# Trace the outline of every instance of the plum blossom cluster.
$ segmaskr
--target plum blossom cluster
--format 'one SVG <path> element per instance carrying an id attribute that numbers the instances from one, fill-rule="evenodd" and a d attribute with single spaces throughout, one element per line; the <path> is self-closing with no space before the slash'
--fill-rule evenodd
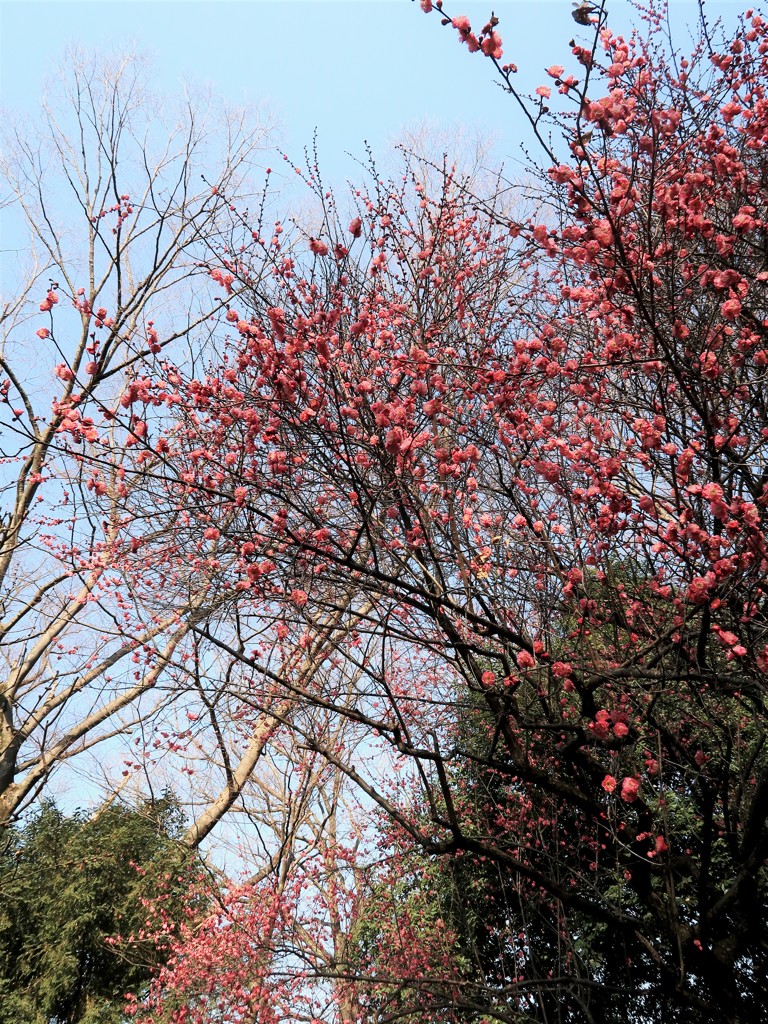
<path id="1" fill-rule="evenodd" d="M 466 45 L 470 53 L 481 52 L 488 57 L 498 60 L 503 56 L 502 40 L 496 29 L 499 21 L 493 14 L 478 33 L 474 32 L 469 18 L 465 15 L 459 15 L 454 17 L 443 17 L 442 24 L 457 29 L 460 42 Z M 442 0 L 433 3 L 433 0 L 420 0 L 421 11 L 428 14 L 435 10 L 442 13 L 443 9 Z"/>

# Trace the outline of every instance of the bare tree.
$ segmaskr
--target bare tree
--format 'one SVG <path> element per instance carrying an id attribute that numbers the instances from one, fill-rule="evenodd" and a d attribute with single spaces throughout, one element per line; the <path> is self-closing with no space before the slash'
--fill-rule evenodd
<path id="1" fill-rule="evenodd" d="M 150 94 L 145 62 L 134 56 L 89 61 L 74 52 L 34 130 L 11 124 L 3 141 L 2 167 L 6 237 L 18 237 L 19 251 L 28 255 L 0 308 L 1 473 L 0 550 L 0 820 L 7 820 L 38 792 L 58 765 L 85 751 L 124 735 L 178 698 L 192 629 L 228 599 L 209 579 L 186 580 L 187 586 L 147 603 L 148 589 L 133 578 L 124 512 L 148 452 L 140 422 L 129 401 L 141 391 L 148 366 L 160 367 L 169 350 L 199 360 L 224 304 L 211 290 L 206 260 L 227 248 L 231 199 L 247 204 L 249 184 L 267 138 L 267 124 L 255 111 L 223 111 L 210 97 L 187 94 L 173 113 Z"/>

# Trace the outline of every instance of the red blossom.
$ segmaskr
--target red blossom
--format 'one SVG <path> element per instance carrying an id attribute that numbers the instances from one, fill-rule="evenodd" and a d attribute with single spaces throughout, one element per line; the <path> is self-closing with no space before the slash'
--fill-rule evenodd
<path id="1" fill-rule="evenodd" d="M 503 56 L 502 41 L 500 36 L 496 31 L 492 31 L 489 35 L 485 36 L 480 42 L 480 46 L 484 54 L 498 61 Z"/>
<path id="2" fill-rule="evenodd" d="M 631 803 L 637 800 L 639 792 L 640 786 L 639 780 L 632 777 L 625 777 L 622 781 L 620 794 L 623 801 Z"/>
<path id="3" fill-rule="evenodd" d="M 452 27 L 456 29 L 463 34 L 468 34 L 471 30 L 471 25 L 468 16 L 464 15 L 461 15 L 456 17 L 452 18 L 451 23 Z"/>

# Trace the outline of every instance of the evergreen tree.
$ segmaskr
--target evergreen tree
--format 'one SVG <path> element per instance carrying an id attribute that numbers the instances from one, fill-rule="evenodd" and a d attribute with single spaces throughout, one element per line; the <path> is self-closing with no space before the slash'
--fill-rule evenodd
<path id="1" fill-rule="evenodd" d="M 157 914 L 172 927 L 184 913 L 184 895 L 197 864 L 175 841 L 182 823 L 178 805 L 167 797 L 135 808 L 111 804 L 89 818 L 81 812 L 68 817 L 51 803 L 44 804 L 33 818 L 7 832 L 0 851 L 0 1024 L 116 1024 L 123 1019 L 124 994 L 143 990 L 156 967 L 164 961 L 164 945 L 153 940 Z"/>

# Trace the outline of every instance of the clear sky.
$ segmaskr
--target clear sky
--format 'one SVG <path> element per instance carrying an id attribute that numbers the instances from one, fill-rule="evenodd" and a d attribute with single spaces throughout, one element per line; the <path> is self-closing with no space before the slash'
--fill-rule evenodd
<path id="1" fill-rule="evenodd" d="M 491 64 L 458 44 L 455 31 L 441 28 L 436 15 L 425 16 L 412 0 L 156 0 L 149 2 L 0 0 L 0 83 L 3 105 L 34 116 L 46 75 L 58 64 L 69 41 L 94 50 L 135 48 L 154 57 L 158 90 L 176 92 L 182 79 L 208 83 L 229 102 L 266 101 L 283 128 L 278 142 L 297 160 L 317 127 L 322 164 L 331 178 L 350 170 L 345 151 L 362 157 L 366 138 L 380 157 L 403 129 L 426 119 L 436 125 L 496 134 L 499 158 L 516 159 L 526 132 L 509 99 L 493 84 Z M 520 66 L 520 84 L 531 90 L 546 80 L 542 69 L 553 63 L 568 64 L 568 42 L 578 30 L 571 17 L 571 0 L 444 0 L 451 14 L 465 13 L 480 27 L 494 6 L 505 47 L 504 58 Z M 695 0 L 672 0 L 672 15 L 677 25 L 696 21 Z M 706 0 L 711 19 L 722 13 L 731 22 L 743 3 Z M 626 25 L 631 9 L 629 0 L 614 0 L 612 24 Z M 687 49 L 687 34 L 677 34 L 682 48 Z"/>

